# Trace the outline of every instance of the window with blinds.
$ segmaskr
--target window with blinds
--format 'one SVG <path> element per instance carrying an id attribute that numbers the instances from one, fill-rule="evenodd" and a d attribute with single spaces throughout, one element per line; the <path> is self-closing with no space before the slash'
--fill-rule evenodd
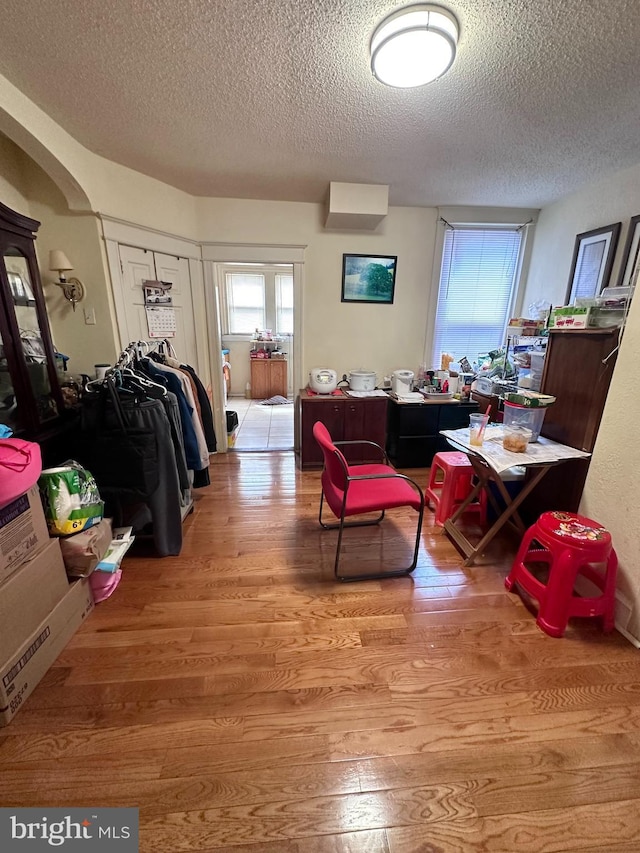
<path id="1" fill-rule="evenodd" d="M 226 284 L 226 294 L 228 310 L 228 331 L 233 334 L 252 334 L 256 328 L 261 329 L 265 328 L 265 276 L 260 274 L 249 274 L 242 272 L 227 272 L 225 276 Z"/>
<path id="2" fill-rule="evenodd" d="M 435 322 L 432 364 L 440 366 L 442 352 L 452 353 L 457 361 L 466 356 L 472 362 L 481 354 L 503 346 L 505 330 L 509 317 L 517 280 L 522 234 L 522 228 L 456 226 L 448 228 L 445 234 Z"/>
<path id="3" fill-rule="evenodd" d="M 254 335 L 256 330 L 270 329 L 277 335 L 293 335 L 294 309 L 294 277 L 291 265 L 241 264 L 227 264 L 223 267 L 224 277 L 224 293 L 223 330 L 224 334 Z"/>
<path id="4" fill-rule="evenodd" d="M 294 319 L 293 314 L 294 303 L 293 282 L 293 275 L 279 273 L 275 275 L 276 303 L 276 329 L 278 334 L 283 335 L 293 335 L 293 323 Z"/>

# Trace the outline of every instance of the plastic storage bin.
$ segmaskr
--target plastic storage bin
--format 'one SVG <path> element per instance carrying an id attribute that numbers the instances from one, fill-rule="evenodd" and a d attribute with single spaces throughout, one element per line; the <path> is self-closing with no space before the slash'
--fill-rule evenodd
<path id="1" fill-rule="evenodd" d="M 542 376 L 546 351 L 530 353 L 531 371 L 531 389 L 538 391 L 540 390 Z"/>
<path id="2" fill-rule="evenodd" d="M 511 426 L 520 426 L 531 430 L 532 434 L 530 441 L 537 441 L 543 422 L 546 411 L 546 407 L 526 407 L 504 401 L 503 421 L 504 427 Z"/>

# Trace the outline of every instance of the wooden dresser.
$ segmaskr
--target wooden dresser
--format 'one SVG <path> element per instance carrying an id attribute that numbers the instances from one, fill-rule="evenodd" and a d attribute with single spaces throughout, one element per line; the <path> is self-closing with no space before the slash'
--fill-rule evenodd
<path id="1" fill-rule="evenodd" d="M 287 361 L 283 359 L 251 359 L 250 369 L 251 399 L 266 399 L 278 395 L 287 397 Z"/>
<path id="2" fill-rule="evenodd" d="M 297 464 L 304 470 L 323 467 L 323 458 L 322 453 L 313 435 L 313 427 L 317 420 L 324 423 L 334 441 L 362 439 L 375 442 L 384 448 L 386 443 L 386 433 L 388 397 L 352 398 L 341 392 L 339 396 L 327 395 L 312 395 L 305 389 L 300 391 L 295 403 L 295 443 Z M 342 448 L 348 461 L 354 463 L 379 461 L 379 457 L 369 452 L 366 445 L 358 448 Z"/>

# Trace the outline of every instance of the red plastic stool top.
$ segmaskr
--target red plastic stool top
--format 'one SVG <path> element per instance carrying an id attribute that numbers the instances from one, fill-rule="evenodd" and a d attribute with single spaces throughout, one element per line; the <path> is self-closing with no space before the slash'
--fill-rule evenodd
<path id="1" fill-rule="evenodd" d="M 536 523 L 538 531 L 573 547 L 592 550 L 601 548 L 608 549 L 611 545 L 611 535 L 601 524 L 579 514 L 562 511 L 550 511 L 542 514 Z"/>

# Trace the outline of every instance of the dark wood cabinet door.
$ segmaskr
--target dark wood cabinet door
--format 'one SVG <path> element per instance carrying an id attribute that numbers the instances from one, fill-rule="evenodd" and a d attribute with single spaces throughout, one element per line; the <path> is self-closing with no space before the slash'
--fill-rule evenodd
<path id="1" fill-rule="evenodd" d="M 301 468 L 323 467 L 323 457 L 322 452 L 313 435 L 313 425 L 320 420 L 327 428 L 333 440 L 341 440 L 343 436 L 344 412 L 344 405 L 342 401 L 329 399 L 321 400 L 317 398 L 302 399 L 300 408 L 301 426 L 300 430 L 301 442 L 300 452 L 301 456 Z"/>
<path id="2" fill-rule="evenodd" d="M 384 398 L 350 399 L 345 405 L 344 435 L 345 440 L 374 442 L 384 449 L 386 441 L 386 428 L 388 399 Z M 352 463 L 375 462 L 381 461 L 381 454 L 369 445 L 361 445 L 351 448 L 344 448 L 347 460 Z"/>
<path id="3" fill-rule="evenodd" d="M 619 328 L 551 331 L 541 383 L 541 392 L 556 396 L 556 402 L 547 409 L 541 431 L 541 435 L 569 446 L 589 452 L 593 451 L 616 359 L 615 350 L 619 337 Z M 523 504 L 521 514 L 526 523 L 533 523 L 542 512 L 553 510 L 577 511 L 588 472 L 590 460 L 571 460 L 551 469 Z"/>
<path id="4" fill-rule="evenodd" d="M 619 332 L 618 328 L 551 332 L 541 383 L 541 392 L 556 396 L 556 401 L 546 412 L 541 434 L 558 442 L 589 452 L 593 450 L 617 355 L 611 355 L 618 343 Z"/>

